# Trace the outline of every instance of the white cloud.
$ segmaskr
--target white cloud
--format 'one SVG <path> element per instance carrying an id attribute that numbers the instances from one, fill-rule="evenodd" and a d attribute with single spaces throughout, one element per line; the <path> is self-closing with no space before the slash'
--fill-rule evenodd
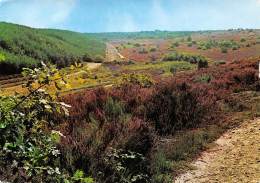
<path id="1" fill-rule="evenodd" d="M 0 5 L 2 4 L 0 11 L 3 13 L 0 13 L 0 20 L 8 21 L 9 22 L 13 22 L 34 27 L 40 27 L 42 28 L 55 26 L 60 25 L 65 22 L 68 18 L 74 7 L 76 3 L 76 0 L 43 0 L 45 1 L 37 0 L 0 0 Z"/>

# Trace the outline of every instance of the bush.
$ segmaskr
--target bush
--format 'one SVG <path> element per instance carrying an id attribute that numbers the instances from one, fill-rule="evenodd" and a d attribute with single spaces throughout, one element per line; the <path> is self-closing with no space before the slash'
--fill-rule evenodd
<path id="1" fill-rule="evenodd" d="M 139 43 L 135 43 L 134 46 L 136 47 L 140 47 L 141 45 Z"/>
<path id="2" fill-rule="evenodd" d="M 194 55 L 188 54 L 178 53 L 176 52 L 172 54 L 165 55 L 162 60 L 165 61 L 185 61 L 189 62 L 193 64 L 195 64 L 201 61 L 206 62 L 207 62 L 207 59 L 205 57 L 198 55 Z"/>
<path id="3" fill-rule="evenodd" d="M 225 47 L 222 47 L 221 50 L 222 53 L 227 53 L 228 51 L 229 50 Z"/>
<path id="4" fill-rule="evenodd" d="M 188 42 L 191 42 L 192 40 L 191 36 L 190 35 L 187 39 Z"/>
<path id="5" fill-rule="evenodd" d="M 149 52 L 144 48 L 143 48 L 138 52 L 141 54 L 147 54 Z"/>
<path id="6" fill-rule="evenodd" d="M 49 67 L 43 64 L 43 68 L 34 70 L 26 69 L 23 74 L 28 78 L 27 88 L 29 93 L 27 96 L 22 96 L 0 97 L 0 114 L 5 114 L 0 116 L 0 165 L 5 171 L 5 177 L 14 182 L 51 182 L 55 183 L 68 181 L 73 182 L 77 181 L 68 171 L 67 167 L 64 167 L 59 160 L 60 156 L 60 152 L 57 145 L 63 137 L 63 134 L 54 130 L 57 126 L 57 124 L 47 116 L 52 116 L 53 114 L 68 115 L 68 105 L 62 102 L 56 101 L 54 96 L 51 95 L 41 88 L 57 82 L 61 82 L 62 78 L 58 81 L 57 77 L 62 77 L 55 67 Z M 83 175 L 80 178 L 88 183 L 93 183 L 92 179 Z M 38 87 L 34 88 L 37 82 Z M 12 164 L 15 166 L 10 166 Z"/>
<path id="7" fill-rule="evenodd" d="M 214 64 L 218 66 L 218 65 L 222 65 L 226 64 L 226 61 L 222 60 L 218 61 L 217 60 Z"/>
<path id="8" fill-rule="evenodd" d="M 118 83 L 121 85 L 127 85 L 129 84 L 138 85 L 142 87 L 151 87 L 154 83 L 154 82 L 150 76 L 142 74 L 138 74 L 132 73 L 134 74 L 124 74 L 122 77 L 120 82 Z"/>
<path id="9" fill-rule="evenodd" d="M 209 83 L 212 79 L 210 75 L 203 75 L 195 79 L 196 82 L 207 83 Z"/>
<path id="10" fill-rule="evenodd" d="M 179 45 L 179 42 L 174 42 L 176 43 L 173 43 L 171 47 L 173 48 L 178 47 L 179 47 L 180 43 Z"/>
<path id="11" fill-rule="evenodd" d="M 158 50 L 156 48 L 152 48 L 151 47 L 150 52 L 154 52 Z"/>
<path id="12" fill-rule="evenodd" d="M 174 91 L 169 87 L 164 87 L 158 90 L 156 94 L 152 96 L 149 103 L 148 102 L 146 107 L 148 111 L 147 115 L 148 119 L 154 122 L 155 129 L 162 135 L 172 134 L 178 130 L 186 128 L 196 127 L 200 123 L 202 118 L 202 114 L 204 110 L 200 105 L 197 98 L 195 94 L 189 91 L 186 84 L 182 84 L 180 91 Z"/>
<path id="13" fill-rule="evenodd" d="M 172 183 L 173 179 L 172 174 L 172 162 L 168 159 L 163 151 L 163 150 L 160 149 L 155 152 L 152 158 L 152 163 L 151 165 L 153 177 L 152 175 L 152 183 Z"/>
<path id="14" fill-rule="evenodd" d="M 94 60 L 95 62 L 99 63 L 103 63 L 104 61 L 104 57 L 100 55 L 97 55 Z"/>
<path id="15" fill-rule="evenodd" d="M 246 39 L 245 38 L 241 38 L 240 42 L 246 42 Z"/>
<path id="16" fill-rule="evenodd" d="M 207 68 L 208 66 L 208 61 L 206 60 L 199 60 L 197 66 L 198 64 L 198 69 Z"/>

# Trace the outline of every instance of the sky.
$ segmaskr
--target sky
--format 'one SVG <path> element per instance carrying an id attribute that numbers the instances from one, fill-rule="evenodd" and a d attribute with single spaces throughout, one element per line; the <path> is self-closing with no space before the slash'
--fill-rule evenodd
<path id="1" fill-rule="evenodd" d="M 260 0 L 0 0 L 0 21 L 10 22 L 38 28 L 49 28 L 66 29 L 81 32 L 124 32 L 137 31 L 160 30 L 178 31 L 203 30 L 211 30 L 235 28 L 260 28 Z"/>

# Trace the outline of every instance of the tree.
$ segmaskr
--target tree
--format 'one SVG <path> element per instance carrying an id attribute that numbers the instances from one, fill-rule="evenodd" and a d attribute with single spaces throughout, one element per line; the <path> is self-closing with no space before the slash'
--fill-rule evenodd
<path id="1" fill-rule="evenodd" d="M 190 35 L 187 39 L 188 42 L 191 42 L 192 40 L 191 36 Z"/>

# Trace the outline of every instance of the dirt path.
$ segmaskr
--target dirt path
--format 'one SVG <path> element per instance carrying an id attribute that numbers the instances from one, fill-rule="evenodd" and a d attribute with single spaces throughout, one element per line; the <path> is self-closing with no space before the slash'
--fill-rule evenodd
<path id="1" fill-rule="evenodd" d="M 117 61 L 124 61 L 125 57 L 118 52 L 118 51 L 112 44 L 108 43 L 106 45 L 106 61 L 108 62 L 112 62 L 116 60 Z"/>
<path id="2" fill-rule="evenodd" d="M 240 127 L 230 131 L 226 133 L 220 138 L 215 142 L 216 146 L 206 152 L 203 153 L 200 158 L 193 163 L 195 170 L 189 172 L 184 174 L 177 178 L 174 182 L 177 183 L 260 183 L 260 118 L 252 121 L 244 122 Z"/>
<path id="3" fill-rule="evenodd" d="M 101 66 L 101 63 L 87 63 L 87 65 L 90 70 L 95 69 Z"/>

